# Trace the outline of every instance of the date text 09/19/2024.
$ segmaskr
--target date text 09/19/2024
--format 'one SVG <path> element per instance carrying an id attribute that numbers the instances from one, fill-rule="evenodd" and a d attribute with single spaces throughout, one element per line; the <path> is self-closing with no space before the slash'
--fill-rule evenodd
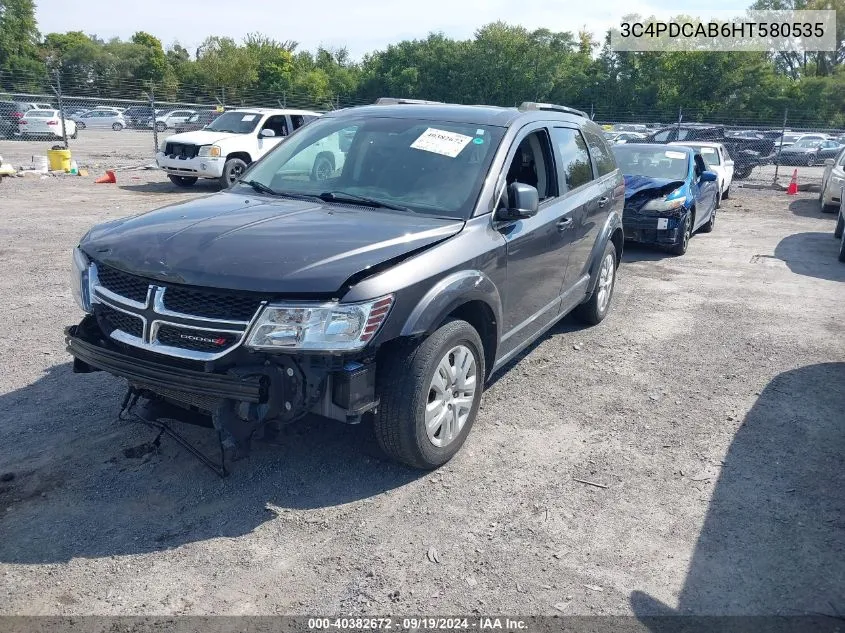
<path id="1" fill-rule="evenodd" d="M 519 631 L 527 630 L 528 626 L 524 620 L 504 617 L 421 617 L 375 617 L 309 618 L 307 625 L 308 630 L 384 630 L 391 629 L 415 631 L 456 630 L 486 630 Z"/>

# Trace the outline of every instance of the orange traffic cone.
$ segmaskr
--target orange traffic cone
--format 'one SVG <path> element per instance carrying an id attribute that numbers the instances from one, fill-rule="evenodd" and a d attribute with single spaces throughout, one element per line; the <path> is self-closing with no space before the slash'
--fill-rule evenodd
<path id="1" fill-rule="evenodd" d="M 116 176 L 112 170 L 107 170 L 105 175 L 100 177 L 95 180 L 95 183 L 99 184 L 116 183 Z"/>
<path id="2" fill-rule="evenodd" d="M 797 169 L 795 169 L 792 176 L 790 183 L 787 189 L 787 195 L 796 195 L 798 191 L 797 174 Z"/>

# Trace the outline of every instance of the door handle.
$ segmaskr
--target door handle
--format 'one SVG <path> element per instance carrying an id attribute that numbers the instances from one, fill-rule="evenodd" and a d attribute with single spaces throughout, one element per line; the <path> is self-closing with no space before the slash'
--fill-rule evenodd
<path id="1" fill-rule="evenodd" d="M 609 197 L 605 196 L 599 199 L 598 203 L 600 208 L 603 208 L 609 201 Z"/>
<path id="2" fill-rule="evenodd" d="M 560 219 L 557 223 L 557 227 L 560 232 L 564 231 L 572 226 L 572 218 L 567 218 Z"/>

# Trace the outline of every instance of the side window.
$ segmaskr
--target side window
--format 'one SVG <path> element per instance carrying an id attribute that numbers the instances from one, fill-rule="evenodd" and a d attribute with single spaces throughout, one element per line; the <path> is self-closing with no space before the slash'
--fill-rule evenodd
<path id="1" fill-rule="evenodd" d="M 686 129 L 682 129 L 678 130 L 677 140 L 683 140 L 687 139 L 690 135 L 690 130 Z"/>
<path id="2" fill-rule="evenodd" d="M 614 157 L 605 140 L 588 130 L 584 130 L 584 134 L 591 154 L 595 162 L 597 171 L 597 176 L 600 177 L 612 172 L 616 169 L 616 165 Z"/>
<path id="3" fill-rule="evenodd" d="M 654 141 L 661 143 L 668 142 L 671 130 L 665 130 L 658 133 L 654 136 Z"/>
<path id="4" fill-rule="evenodd" d="M 586 143 L 582 135 L 578 130 L 567 128 L 554 128 L 553 133 L 554 143 L 557 148 L 560 160 L 561 190 L 566 191 L 574 189 L 593 180 L 593 171 Z"/>
<path id="5" fill-rule="evenodd" d="M 276 136 L 287 136 L 287 124 L 284 115 L 269 116 L 262 127 L 261 130 L 269 129 L 273 130 Z"/>
<path id="6" fill-rule="evenodd" d="M 291 115 L 291 122 L 294 131 L 298 129 L 314 118 L 313 116 L 295 115 Z"/>
<path id="7" fill-rule="evenodd" d="M 521 141 L 507 171 L 506 181 L 508 185 L 518 182 L 537 188 L 540 202 L 554 197 L 558 195 L 557 179 L 549 137 L 546 130 L 539 130 L 531 133 Z"/>

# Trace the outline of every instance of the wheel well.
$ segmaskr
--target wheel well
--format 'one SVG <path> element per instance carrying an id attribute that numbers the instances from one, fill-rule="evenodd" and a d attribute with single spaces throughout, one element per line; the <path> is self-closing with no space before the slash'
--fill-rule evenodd
<path id="1" fill-rule="evenodd" d="M 481 300 L 474 300 L 463 304 L 452 310 L 442 322 L 437 325 L 438 329 L 446 321 L 450 319 L 460 319 L 466 321 L 475 328 L 481 338 L 484 349 L 486 373 L 488 377 L 495 361 L 497 341 L 497 333 L 495 316 L 491 307 Z"/>
<path id="2" fill-rule="evenodd" d="M 233 158 L 237 158 L 242 160 L 248 164 L 252 162 L 251 158 L 249 154 L 245 152 L 234 152 L 226 155 L 226 161 Z"/>
<path id="3" fill-rule="evenodd" d="M 611 240 L 614 246 L 616 253 L 616 263 L 617 269 L 621 262 L 623 252 L 624 238 L 623 231 L 621 228 L 617 228 L 611 236 Z"/>

